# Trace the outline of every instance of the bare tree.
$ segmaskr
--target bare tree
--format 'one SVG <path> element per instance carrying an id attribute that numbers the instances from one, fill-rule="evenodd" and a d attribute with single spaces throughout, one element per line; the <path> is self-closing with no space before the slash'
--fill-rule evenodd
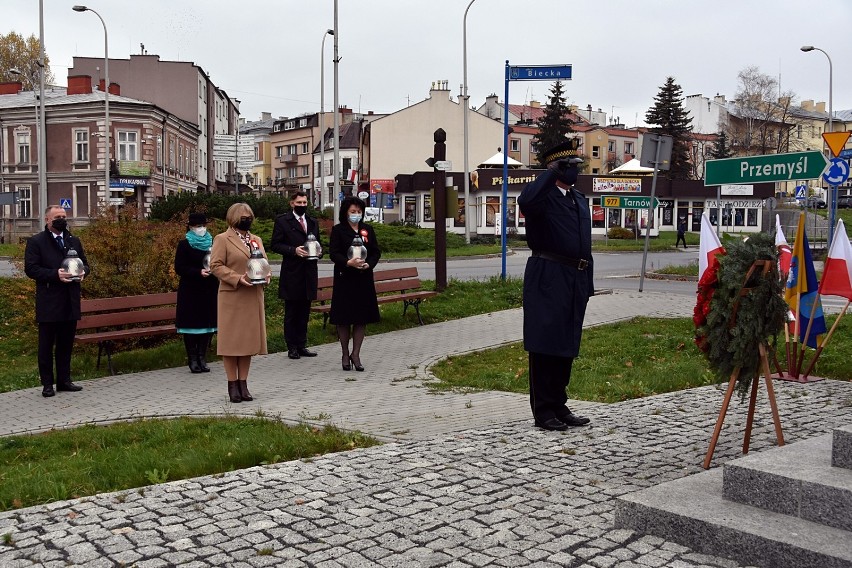
<path id="1" fill-rule="evenodd" d="M 730 108 L 729 118 L 725 131 L 731 143 L 732 148 L 740 155 L 756 155 L 791 151 L 791 132 L 800 122 L 800 118 L 796 116 L 794 103 L 797 97 L 793 91 L 779 91 L 778 81 L 773 77 L 763 73 L 754 65 L 741 70 L 738 74 L 738 87 L 733 103 Z"/>

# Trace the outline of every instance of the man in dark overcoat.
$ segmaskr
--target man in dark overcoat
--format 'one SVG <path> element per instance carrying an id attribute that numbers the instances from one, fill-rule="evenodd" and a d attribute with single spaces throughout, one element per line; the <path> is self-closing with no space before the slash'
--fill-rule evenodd
<path id="1" fill-rule="evenodd" d="M 289 358 L 314 357 L 317 353 L 307 349 L 307 332 L 311 302 L 316 299 L 318 272 L 316 259 L 308 259 L 309 254 L 304 245 L 310 233 L 320 242 L 319 226 L 316 220 L 307 216 L 307 193 L 298 190 L 290 200 L 291 211 L 277 216 L 275 221 L 271 242 L 271 249 L 283 256 L 280 275 L 278 295 L 284 302 L 284 337 L 287 345 Z"/>
<path id="2" fill-rule="evenodd" d="M 589 419 L 573 414 L 567 406 L 567 389 L 570 379 L 573 360 L 578 355 L 587 301 L 594 294 L 591 246 L 591 217 L 587 198 L 573 187 L 578 175 L 578 164 L 583 161 L 577 155 L 579 140 L 571 139 L 542 154 L 548 168 L 521 192 L 517 202 L 525 218 L 527 242 L 532 252 L 525 269 L 523 294 L 524 346 L 529 355 L 530 402 L 536 426 L 548 430 L 566 430 L 569 426 L 588 425 Z"/>
<path id="3" fill-rule="evenodd" d="M 66 211 L 58 206 L 49 206 L 45 212 L 45 230 L 28 239 L 25 251 L 25 274 L 36 282 L 35 309 L 39 331 L 38 344 L 38 367 L 44 397 L 54 397 L 54 358 L 56 390 L 73 392 L 80 391 L 82 387 L 73 383 L 71 377 L 71 357 L 77 322 L 81 316 L 81 281 L 73 281 L 70 274 L 61 267 L 69 249 L 74 249 L 84 266 L 84 276 L 91 272 L 80 240 L 69 232 L 67 226 Z"/>

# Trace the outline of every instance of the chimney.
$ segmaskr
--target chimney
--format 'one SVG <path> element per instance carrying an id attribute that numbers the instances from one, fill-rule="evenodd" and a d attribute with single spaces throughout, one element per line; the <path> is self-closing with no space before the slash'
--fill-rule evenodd
<path id="1" fill-rule="evenodd" d="M 22 82 L 4 82 L 0 84 L 0 95 L 13 94 L 18 94 L 22 89 Z"/>
<path id="2" fill-rule="evenodd" d="M 812 100 L 803 100 L 800 104 L 801 108 L 807 111 L 813 111 L 815 110 L 814 101 Z"/>
<path id="3" fill-rule="evenodd" d="M 113 95 L 120 96 L 120 87 L 118 83 L 110 82 L 109 90 L 109 94 Z M 100 79 L 99 83 L 98 90 L 103 91 L 104 89 L 104 79 Z"/>
<path id="4" fill-rule="evenodd" d="M 718 104 L 723 105 L 727 102 L 726 101 L 725 95 L 722 95 L 718 94 L 714 96 L 714 101 Z"/>
<path id="5" fill-rule="evenodd" d="M 540 102 L 536 100 L 532 100 L 529 102 L 529 106 L 532 108 L 540 108 L 541 106 Z"/>
<path id="6" fill-rule="evenodd" d="M 272 117 L 271 113 L 269 112 L 262 112 L 261 115 L 261 120 L 270 120 Z"/>
<path id="7" fill-rule="evenodd" d="M 89 75 L 75 75 L 67 77 L 67 95 L 85 94 L 88 94 L 92 92 L 92 82 L 91 84 L 92 77 Z"/>
<path id="8" fill-rule="evenodd" d="M 817 102 L 815 106 L 816 111 L 820 113 L 826 113 L 826 103 L 823 101 L 819 102 Z"/>

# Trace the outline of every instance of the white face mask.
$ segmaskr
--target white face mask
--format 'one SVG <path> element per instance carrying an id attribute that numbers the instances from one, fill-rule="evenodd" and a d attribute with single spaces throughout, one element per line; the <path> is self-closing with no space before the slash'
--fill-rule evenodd
<path id="1" fill-rule="evenodd" d="M 350 223 L 354 224 L 360 222 L 362 218 L 362 214 L 350 214 L 348 217 Z"/>
<path id="2" fill-rule="evenodd" d="M 207 231 L 206 227 L 201 226 L 203 227 L 192 227 L 191 229 L 194 234 L 198 237 L 203 237 L 207 232 Z"/>

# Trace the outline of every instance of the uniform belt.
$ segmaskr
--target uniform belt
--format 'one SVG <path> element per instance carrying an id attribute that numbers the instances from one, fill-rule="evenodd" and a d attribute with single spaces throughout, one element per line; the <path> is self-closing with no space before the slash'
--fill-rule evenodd
<path id="1" fill-rule="evenodd" d="M 539 251 L 532 251 L 531 256 L 541 258 L 577 268 L 579 270 L 584 270 L 589 266 L 589 261 L 585 259 L 575 259 L 554 253 Z"/>

